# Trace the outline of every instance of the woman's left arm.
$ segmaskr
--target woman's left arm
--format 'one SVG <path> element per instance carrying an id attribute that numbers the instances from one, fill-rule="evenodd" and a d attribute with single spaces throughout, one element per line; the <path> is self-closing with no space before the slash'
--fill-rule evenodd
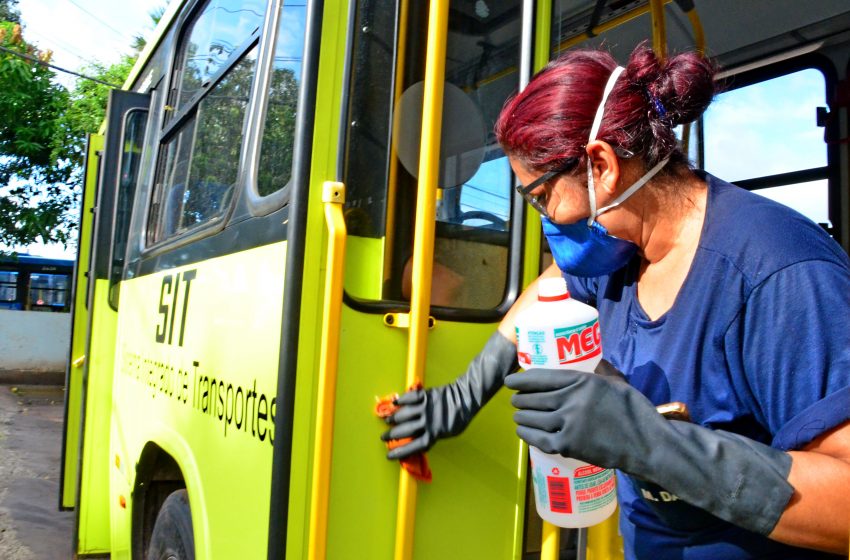
<path id="1" fill-rule="evenodd" d="M 793 545 L 823 550 L 846 555 L 850 546 L 850 422 L 846 422 L 818 437 L 799 451 L 790 451 L 792 465 L 788 480 L 795 490 L 794 494 L 770 536 L 772 539 Z"/>

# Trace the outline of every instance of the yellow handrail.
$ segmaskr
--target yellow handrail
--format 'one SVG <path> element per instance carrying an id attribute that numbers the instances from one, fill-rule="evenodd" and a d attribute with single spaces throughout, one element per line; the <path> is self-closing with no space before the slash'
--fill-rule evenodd
<path id="1" fill-rule="evenodd" d="M 582 42 L 599 34 L 619 26 L 650 11 L 650 6 L 643 5 L 632 9 L 620 15 L 591 29 L 587 32 L 570 38 L 560 43 L 555 52 L 560 52 Z M 662 0 L 663 4 L 671 3 L 674 0 Z"/>
<path id="2" fill-rule="evenodd" d="M 412 271 L 412 286 L 409 343 L 407 361 L 406 386 L 410 386 L 417 380 L 424 381 L 433 263 L 437 184 L 438 180 L 443 96 L 445 73 L 445 61 L 449 0 L 432 0 L 429 5 L 429 11 L 424 88 L 422 132 L 419 163 Z M 416 482 L 406 470 L 400 469 L 400 475 L 396 527 L 395 560 L 408 560 L 412 558 L 416 500 Z"/>
<path id="3" fill-rule="evenodd" d="M 694 35 L 694 41 L 696 50 L 702 55 L 705 55 L 705 37 L 703 28 L 699 17 L 695 7 L 686 12 L 687 15 L 691 24 Z"/>
<path id="4" fill-rule="evenodd" d="M 700 55 L 705 56 L 705 36 L 701 21 L 695 7 L 685 12 L 690 21 L 693 32 L 695 48 Z M 691 123 L 687 123 L 683 126 L 682 139 L 682 151 L 687 155 L 689 152 L 689 143 L 690 139 Z"/>
<path id="5" fill-rule="evenodd" d="M 541 552 L 541 560 L 557 560 L 560 556 L 560 529 L 556 526 L 546 521 L 543 521 L 542 529 Z"/>
<path id="6" fill-rule="evenodd" d="M 323 309 L 323 329 L 321 339 L 321 354 L 319 368 L 319 382 L 312 477 L 308 556 L 312 560 L 323 560 L 326 556 L 328 510 L 337 371 L 339 351 L 339 340 L 345 257 L 346 229 L 343 214 L 343 206 L 345 199 L 345 186 L 341 183 L 328 181 L 323 184 L 323 201 L 329 235 Z"/>
<path id="7" fill-rule="evenodd" d="M 649 0 L 652 27 L 653 49 L 660 60 L 665 60 L 667 57 L 666 25 L 664 8 L 665 0 Z"/>
<path id="8" fill-rule="evenodd" d="M 541 70 L 548 62 L 550 54 L 551 27 L 545 23 L 550 21 L 552 12 L 552 0 L 542 0 L 537 2 L 536 25 L 534 37 L 533 72 Z M 560 556 L 560 529 L 543 519 L 542 525 L 541 548 L 540 560 L 557 560 Z M 526 255 L 538 254 L 541 246 L 542 231 L 539 214 L 535 211 L 527 209 L 526 216 Z M 524 264 L 523 285 L 526 286 L 539 276 L 540 270 L 539 258 L 526 258 Z M 521 447 L 523 463 L 523 471 L 527 470 L 525 462 L 527 462 L 527 445 L 521 441 Z"/>

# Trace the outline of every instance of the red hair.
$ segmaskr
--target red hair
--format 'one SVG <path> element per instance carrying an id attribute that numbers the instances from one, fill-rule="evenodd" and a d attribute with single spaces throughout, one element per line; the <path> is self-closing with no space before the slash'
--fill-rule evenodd
<path id="1" fill-rule="evenodd" d="M 524 90 L 507 101 L 495 125 L 496 137 L 507 154 L 516 158 L 532 170 L 547 171 L 560 167 L 569 158 L 577 158 L 583 163 L 590 129 L 606 83 L 617 64 L 609 53 L 599 50 L 575 50 L 568 53 L 551 62 L 535 76 Z M 650 48 L 641 43 L 634 51 L 608 98 L 597 138 L 617 147 L 622 147 L 643 158 L 648 168 L 669 155 L 672 162 L 685 162 L 685 157 L 678 148 L 673 128 L 677 125 L 693 121 L 708 107 L 714 95 L 714 66 L 706 59 L 695 53 L 683 53 L 661 62 Z"/>

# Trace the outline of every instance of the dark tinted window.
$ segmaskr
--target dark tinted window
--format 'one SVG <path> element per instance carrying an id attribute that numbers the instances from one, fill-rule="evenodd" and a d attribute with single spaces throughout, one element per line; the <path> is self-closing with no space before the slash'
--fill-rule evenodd
<path id="1" fill-rule="evenodd" d="M 138 181 L 148 110 L 131 110 L 125 116 L 123 126 L 122 151 L 119 166 L 119 174 L 110 277 L 110 302 L 114 308 L 118 306 L 118 293 L 114 288 L 120 280 L 126 255 L 127 241 L 134 197 Z"/>

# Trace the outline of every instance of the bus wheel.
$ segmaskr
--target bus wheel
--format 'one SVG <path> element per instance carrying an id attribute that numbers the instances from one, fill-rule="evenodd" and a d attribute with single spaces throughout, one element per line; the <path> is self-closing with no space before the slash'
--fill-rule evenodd
<path id="1" fill-rule="evenodd" d="M 194 542 L 192 521 L 187 492 L 184 488 L 172 493 L 167 497 L 157 515 L 147 554 L 147 560 L 194 560 Z"/>

